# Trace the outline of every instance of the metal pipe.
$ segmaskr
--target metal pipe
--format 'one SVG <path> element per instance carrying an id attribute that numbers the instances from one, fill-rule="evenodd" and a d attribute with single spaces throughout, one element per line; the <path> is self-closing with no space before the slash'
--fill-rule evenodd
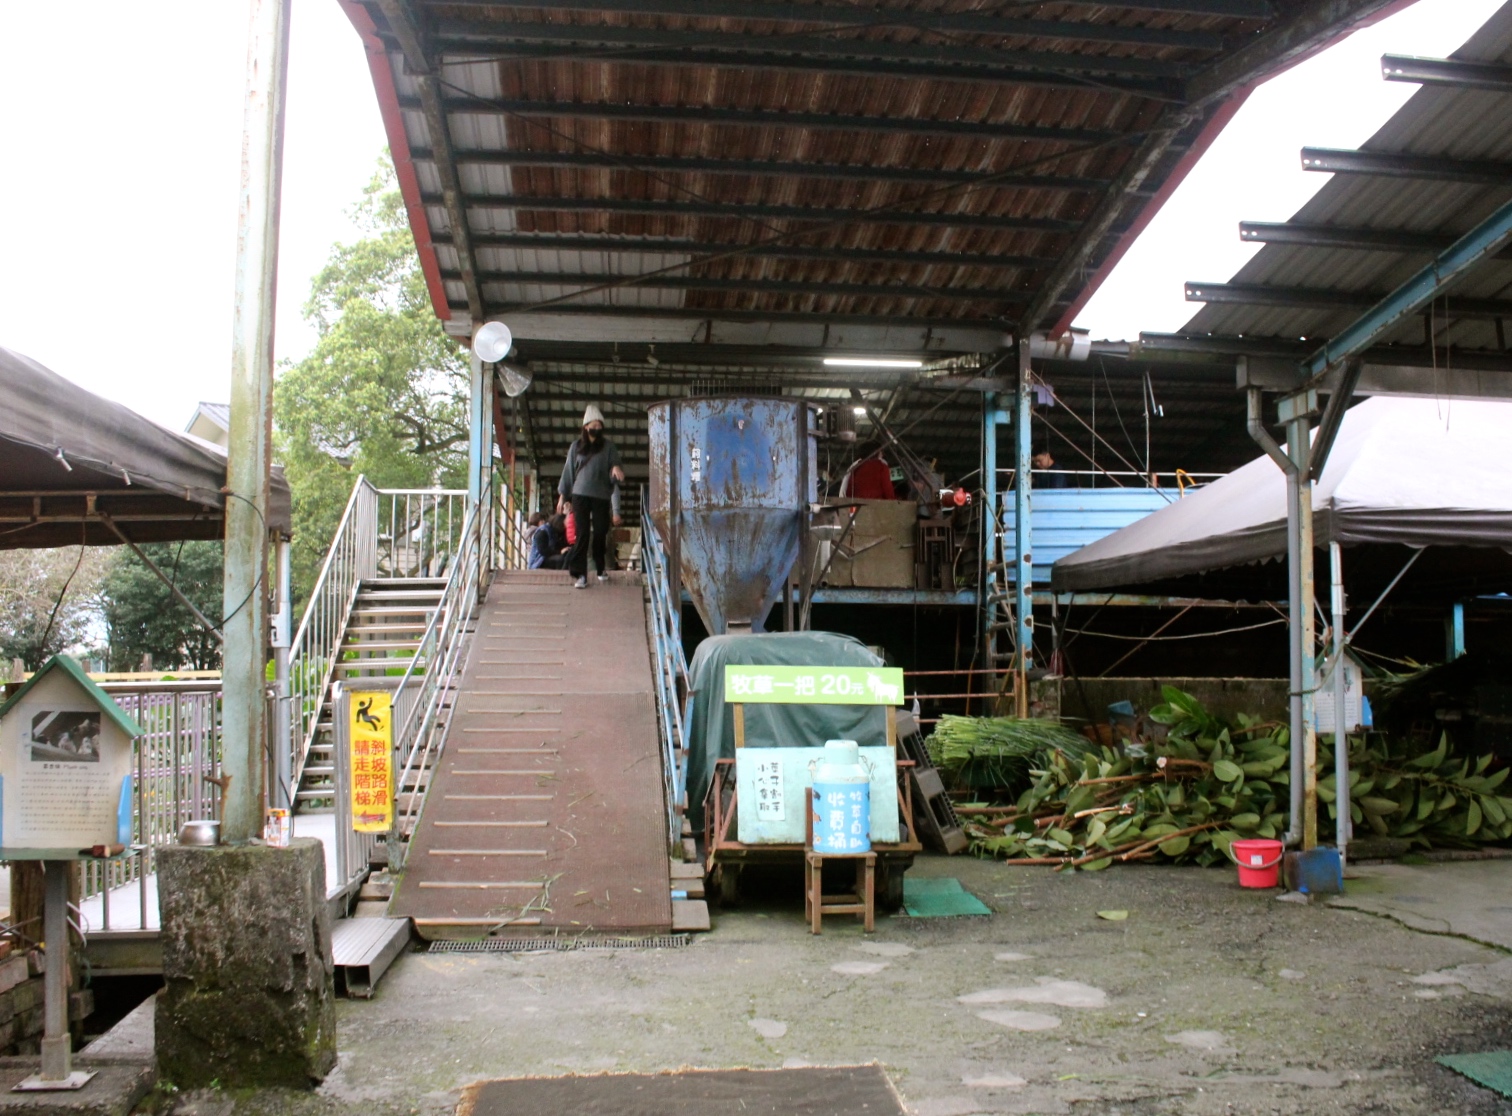
<path id="1" fill-rule="evenodd" d="M 231 612 L 224 623 L 222 772 L 227 777 L 222 804 L 222 837 L 228 844 L 243 844 L 261 834 L 261 760 L 266 740 L 266 589 L 273 368 L 273 338 L 290 0 L 252 0 L 244 113 L 225 512 L 224 602 Z"/>
<path id="2" fill-rule="evenodd" d="M 69 951 L 67 916 L 69 881 L 71 865 L 68 861 L 49 860 L 44 862 L 44 938 L 46 946 L 46 966 L 44 982 L 44 1036 L 41 1041 L 41 1079 L 50 1083 L 67 1080 L 71 1073 L 71 1041 L 67 1016 L 69 989 L 67 978 Z"/>
<path id="3" fill-rule="evenodd" d="M 1346 706 L 1345 668 L 1348 639 L 1345 626 L 1346 609 L 1342 562 L 1342 546 L 1336 540 L 1329 545 L 1331 582 L 1331 620 L 1335 653 L 1334 673 L 1336 814 L 1335 841 L 1341 864 L 1346 861 L 1351 817 L 1348 745 L 1348 720 Z"/>
<path id="4" fill-rule="evenodd" d="M 1028 716 L 1027 675 L 1033 664 L 1032 539 L 1031 501 L 1032 495 L 1032 431 L 1031 427 L 1032 383 L 1031 353 L 1034 346 L 1032 339 L 1019 340 L 1014 417 L 1015 443 L 1015 567 L 1014 584 L 1015 606 L 1015 693 L 1016 715 L 1021 718 Z"/>
<path id="5" fill-rule="evenodd" d="M 293 807 L 292 764 L 291 681 L 290 658 L 292 619 L 292 577 L 291 542 L 287 537 L 279 539 L 275 556 L 277 601 L 273 631 L 273 646 L 276 713 L 273 726 L 274 742 L 274 784 L 271 797 L 276 806 L 288 809 Z"/>
<path id="6" fill-rule="evenodd" d="M 1305 412 L 1293 416 L 1288 423 L 1288 453 L 1298 468 L 1292 484 L 1296 494 L 1296 519 L 1289 521 L 1289 553 L 1295 545 L 1296 571 L 1293 577 L 1297 592 L 1297 631 L 1294 645 L 1295 673 L 1301 682 L 1300 697 L 1302 729 L 1301 750 L 1302 772 L 1302 847 L 1307 850 L 1317 846 L 1316 749 L 1317 745 L 1314 706 L 1315 587 L 1314 578 L 1314 528 L 1312 498 L 1312 479 L 1308 468 L 1310 453 L 1309 422 Z"/>
<path id="7" fill-rule="evenodd" d="M 995 573 L 1001 558 L 998 513 L 997 419 L 998 415 L 996 393 L 990 391 L 983 394 L 984 415 L 982 429 L 982 471 L 984 497 L 980 515 L 983 554 L 980 592 L 983 654 L 988 670 L 994 669 L 994 648 L 996 636 L 993 624 L 993 594 Z"/>
<path id="8" fill-rule="evenodd" d="M 1303 696 L 1303 640 L 1300 608 L 1302 595 L 1299 579 L 1300 566 L 1298 536 L 1294 527 L 1300 520 L 1300 475 L 1298 466 L 1276 442 L 1265 428 L 1261 416 L 1261 391 L 1251 387 L 1247 394 L 1247 430 L 1251 437 L 1284 472 L 1286 480 L 1287 504 L 1289 688 L 1290 792 L 1289 825 L 1283 841 L 1289 846 L 1297 844 L 1302 835 L 1303 791 L 1303 738 L 1305 731 Z"/>

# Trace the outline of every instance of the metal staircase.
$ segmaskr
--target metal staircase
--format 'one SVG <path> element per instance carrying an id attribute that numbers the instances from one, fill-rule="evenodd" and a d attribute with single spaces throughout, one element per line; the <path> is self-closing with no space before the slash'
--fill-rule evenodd
<path id="1" fill-rule="evenodd" d="M 447 584 L 444 578 L 364 578 L 360 580 L 331 669 L 335 681 L 347 682 L 367 678 L 402 676 L 418 665 L 415 660 Z M 295 796 L 295 812 L 306 814 L 334 812 L 336 791 L 335 747 L 330 690 L 322 695 L 320 709 Z"/>

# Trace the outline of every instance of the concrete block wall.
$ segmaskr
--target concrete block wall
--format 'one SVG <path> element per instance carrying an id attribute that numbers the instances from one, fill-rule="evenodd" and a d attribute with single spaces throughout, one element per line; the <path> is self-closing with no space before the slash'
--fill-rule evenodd
<path id="1" fill-rule="evenodd" d="M 38 1055 L 44 1026 L 44 985 L 45 957 L 40 951 L 17 952 L 11 942 L 0 942 L 0 1055 Z M 82 1035 L 82 1021 L 94 1011 L 93 994 L 91 990 L 74 988 L 69 998 L 69 1019 L 76 1050 Z M 70 986 L 75 982 L 70 972 Z"/>

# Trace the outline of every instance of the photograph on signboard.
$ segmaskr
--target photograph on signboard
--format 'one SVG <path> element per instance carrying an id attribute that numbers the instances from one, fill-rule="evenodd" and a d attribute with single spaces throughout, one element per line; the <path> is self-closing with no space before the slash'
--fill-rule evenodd
<path id="1" fill-rule="evenodd" d="M 99 711 L 55 710 L 48 709 L 35 713 L 31 718 L 26 744 L 29 750 L 29 760 L 34 763 L 98 763 L 100 759 L 101 717 Z"/>

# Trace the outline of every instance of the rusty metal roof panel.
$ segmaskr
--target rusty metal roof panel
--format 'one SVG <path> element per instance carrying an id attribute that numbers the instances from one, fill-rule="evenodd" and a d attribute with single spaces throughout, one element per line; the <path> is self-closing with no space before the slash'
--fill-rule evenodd
<path id="1" fill-rule="evenodd" d="M 410 212 L 425 212 L 428 228 L 416 230 L 423 265 L 438 290 L 442 257 L 425 246 L 466 231 L 483 237 L 516 230 L 563 242 L 582 235 L 626 239 L 611 268 L 659 255 L 658 241 L 692 241 L 721 259 L 680 261 L 681 288 L 616 289 L 614 305 L 644 309 L 673 303 L 687 315 L 727 313 L 783 321 L 872 320 L 879 338 L 893 336 L 896 321 L 962 321 L 992 327 L 1056 324 L 1067 317 L 1220 126 L 1247 85 L 1385 10 L 1392 0 L 1183 0 L 1184 12 L 1155 12 L 1141 0 L 1093 4 L 1083 0 L 963 10 L 956 0 L 562 0 L 551 5 L 340 0 L 370 49 L 386 53 L 392 82 L 377 84 L 392 147 L 415 159 Z M 460 242 L 448 256 L 465 289 L 435 309 L 461 337 L 473 319 L 531 310 L 530 283 L 490 282 L 477 273 L 500 269 Z M 918 260 L 844 259 L 838 253 L 887 250 L 1019 257 L 1012 267 L 917 267 Z M 729 256 L 773 243 L 803 244 L 809 258 Z"/>

